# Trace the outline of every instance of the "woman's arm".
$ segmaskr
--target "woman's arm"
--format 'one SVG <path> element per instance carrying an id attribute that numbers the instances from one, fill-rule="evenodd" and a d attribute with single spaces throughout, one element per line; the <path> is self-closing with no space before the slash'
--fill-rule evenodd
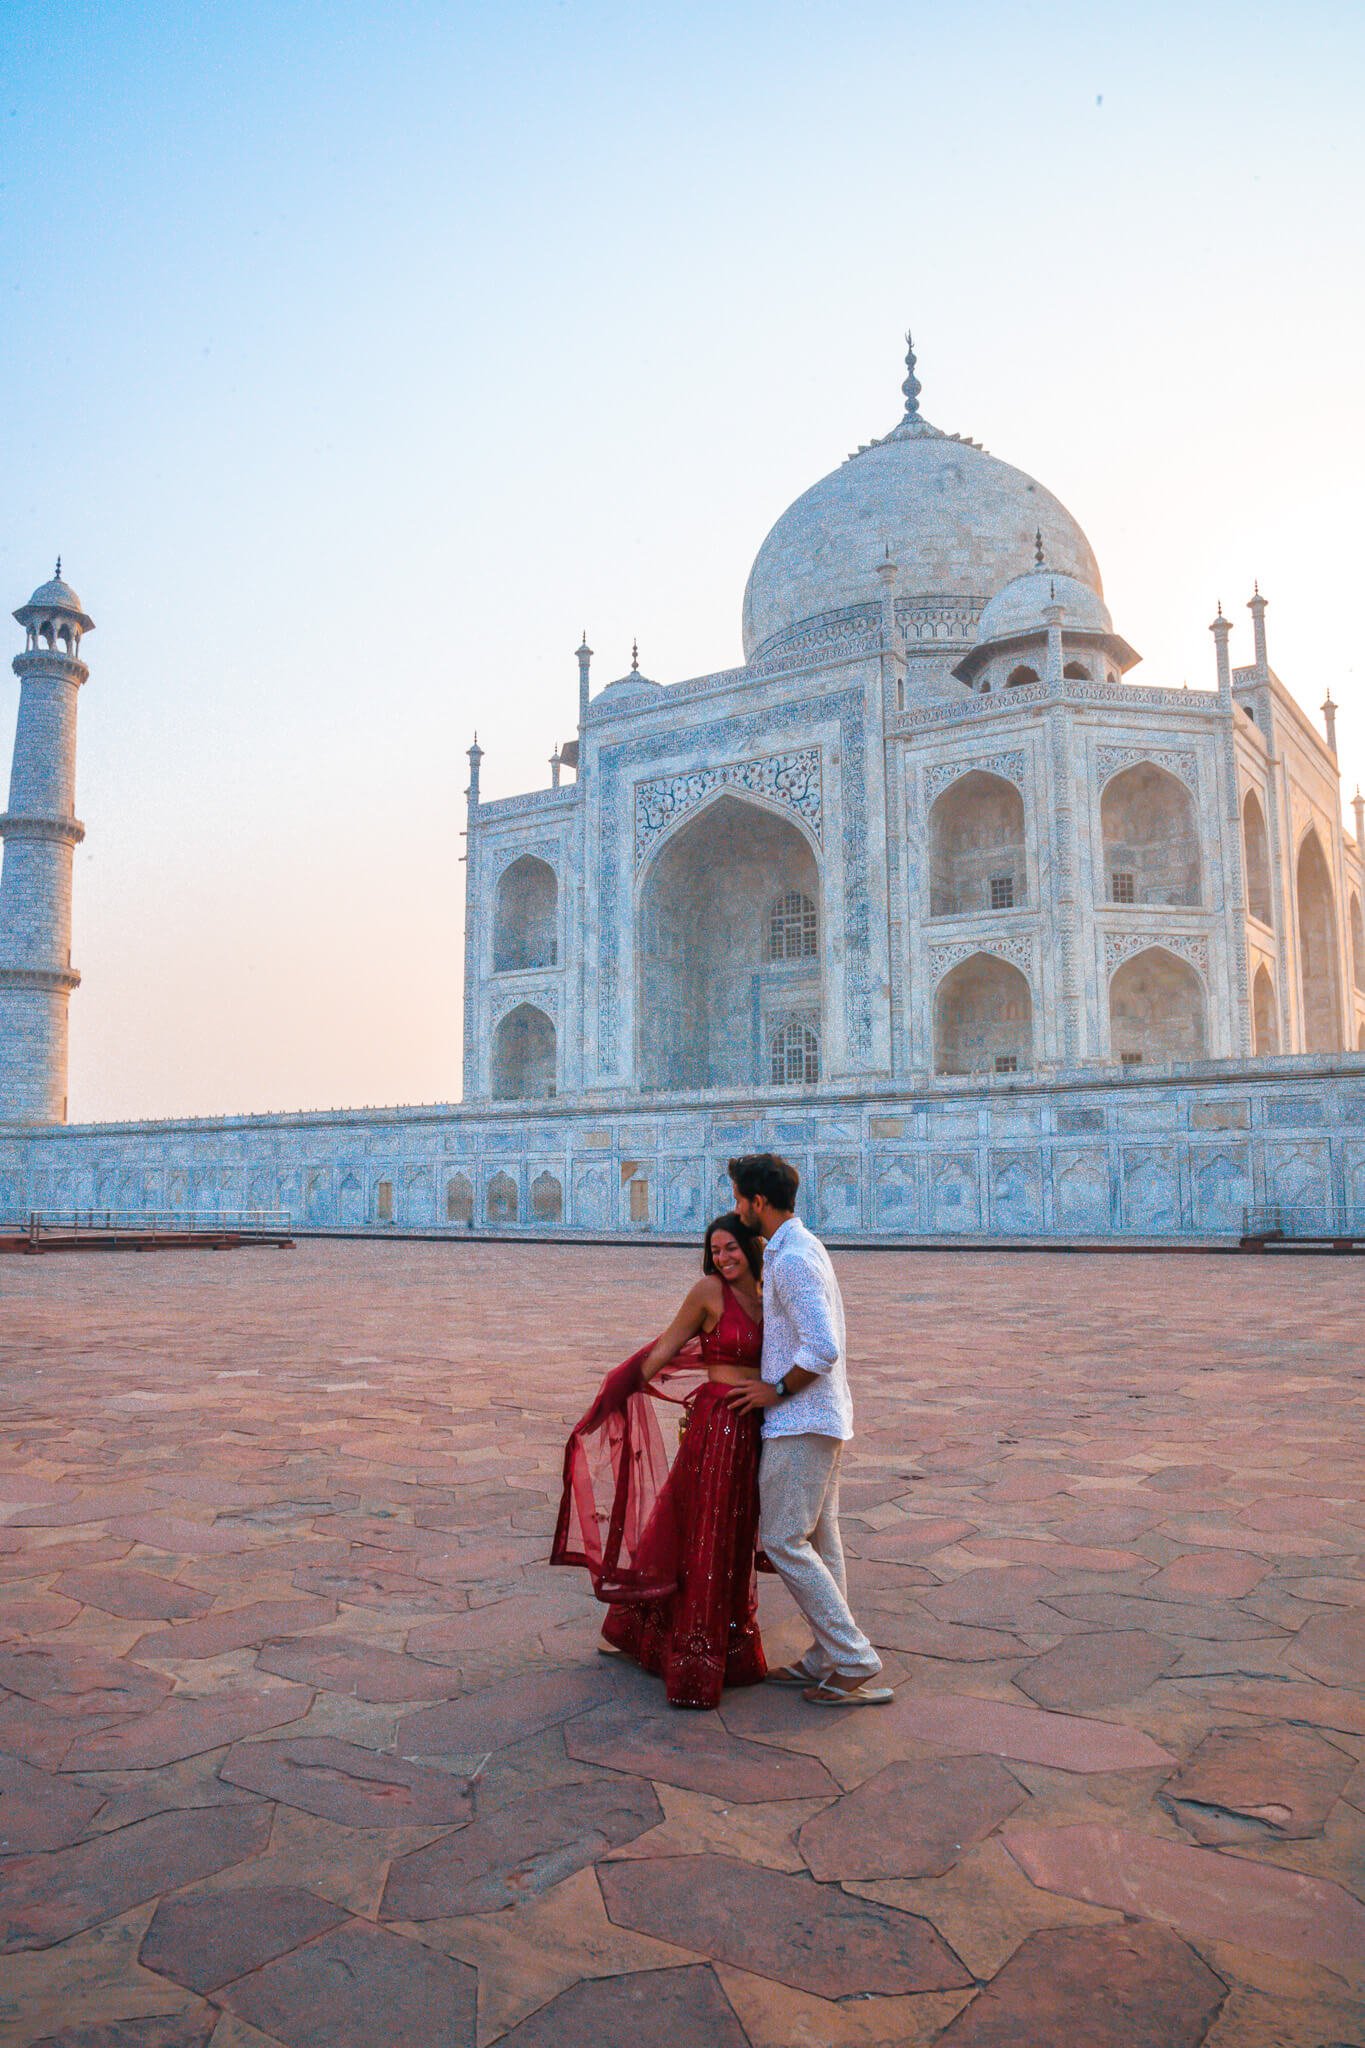
<path id="1" fill-rule="evenodd" d="M 693 1285 L 671 1323 L 653 1346 L 641 1368 L 642 1381 L 647 1384 L 673 1359 L 681 1348 L 702 1330 L 711 1307 L 715 1283 L 704 1277 Z"/>

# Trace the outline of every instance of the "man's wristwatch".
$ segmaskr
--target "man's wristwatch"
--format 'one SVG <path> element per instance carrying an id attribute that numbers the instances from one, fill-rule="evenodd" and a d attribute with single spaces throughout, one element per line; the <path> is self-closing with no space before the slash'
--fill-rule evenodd
<path id="1" fill-rule="evenodd" d="M 780 1399 L 785 1399 L 789 1397 L 791 1391 L 788 1386 L 785 1375 L 783 1375 L 775 1384 L 776 1391 Z"/>

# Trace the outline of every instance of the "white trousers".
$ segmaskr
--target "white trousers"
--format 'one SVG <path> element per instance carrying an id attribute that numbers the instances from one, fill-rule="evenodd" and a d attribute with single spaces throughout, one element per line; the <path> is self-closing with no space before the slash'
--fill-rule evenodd
<path id="1" fill-rule="evenodd" d="M 760 1467 L 760 1542 L 811 1628 L 815 1641 L 796 1664 L 817 1679 L 832 1670 L 844 1676 L 870 1676 L 881 1670 L 881 1658 L 856 1623 L 848 1607 L 845 1564 L 838 1524 L 840 1467 L 843 1445 L 837 1438 L 813 1434 L 794 1434 L 764 1439 Z"/>

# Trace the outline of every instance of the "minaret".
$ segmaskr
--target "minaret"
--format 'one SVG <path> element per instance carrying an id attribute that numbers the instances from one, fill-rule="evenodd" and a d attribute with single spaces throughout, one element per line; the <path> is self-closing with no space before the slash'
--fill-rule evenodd
<path id="1" fill-rule="evenodd" d="M 1219 694 L 1226 701 L 1231 702 L 1232 678 L 1229 641 L 1232 623 L 1225 617 L 1219 600 L 1215 618 L 1209 628 L 1215 639 L 1216 668 Z"/>
<path id="2" fill-rule="evenodd" d="M 59 558 L 55 575 L 12 615 L 25 628 L 26 648 L 11 664 L 21 683 L 8 809 L 0 819 L 5 854 L 0 879 L 0 1121 L 51 1124 L 67 1120 L 68 997 L 81 978 L 71 967 L 72 856 L 85 831 L 74 815 L 77 694 L 89 671 L 78 657 L 82 635 L 94 626 L 73 589 L 61 579 Z"/>
<path id="3" fill-rule="evenodd" d="M 1265 614 L 1268 602 L 1259 591 L 1258 579 L 1254 584 L 1253 598 L 1247 602 L 1253 618 L 1254 665 L 1259 677 L 1264 680 L 1269 674 Z"/>
<path id="4" fill-rule="evenodd" d="M 590 698 L 590 667 L 593 651 L 587 644 L 585 627 L 581 642 L 576 652 L 579 670 L 579 710 L 578 723 L 580 735 L 586 723 Z"/>

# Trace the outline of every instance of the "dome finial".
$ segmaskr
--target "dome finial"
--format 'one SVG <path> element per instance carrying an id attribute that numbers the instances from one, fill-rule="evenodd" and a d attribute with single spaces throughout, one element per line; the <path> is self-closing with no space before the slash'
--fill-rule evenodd
<path id="1" fill-rule="evenodd" d="M 60 581 L 61 575 L 61 558 L 59 554 L 56 559 L 55 572 L 55 578 Z"/>
<path id="2" fill-rule="evenodd" d="M 639 673 L 639 665 L 638 639 L 633 639 L 632 646 L 632 673 Z"/>
<path id="3" fill-rule="evenodd" d="M 911 331 L 907 330 L 905 334 L 907 375 L 901 386 L 906 401 L 904 417 L 908 420 L 919 418 L 919 397 L 922 386 L 916 375 L 916 359 Z"/>
<path id="4" fill-rule="evenodd" d="M 1044 563 L 1044 549 L 1040 525 L 1035 531 L 1035 566 L 1042 567 Z"/>

